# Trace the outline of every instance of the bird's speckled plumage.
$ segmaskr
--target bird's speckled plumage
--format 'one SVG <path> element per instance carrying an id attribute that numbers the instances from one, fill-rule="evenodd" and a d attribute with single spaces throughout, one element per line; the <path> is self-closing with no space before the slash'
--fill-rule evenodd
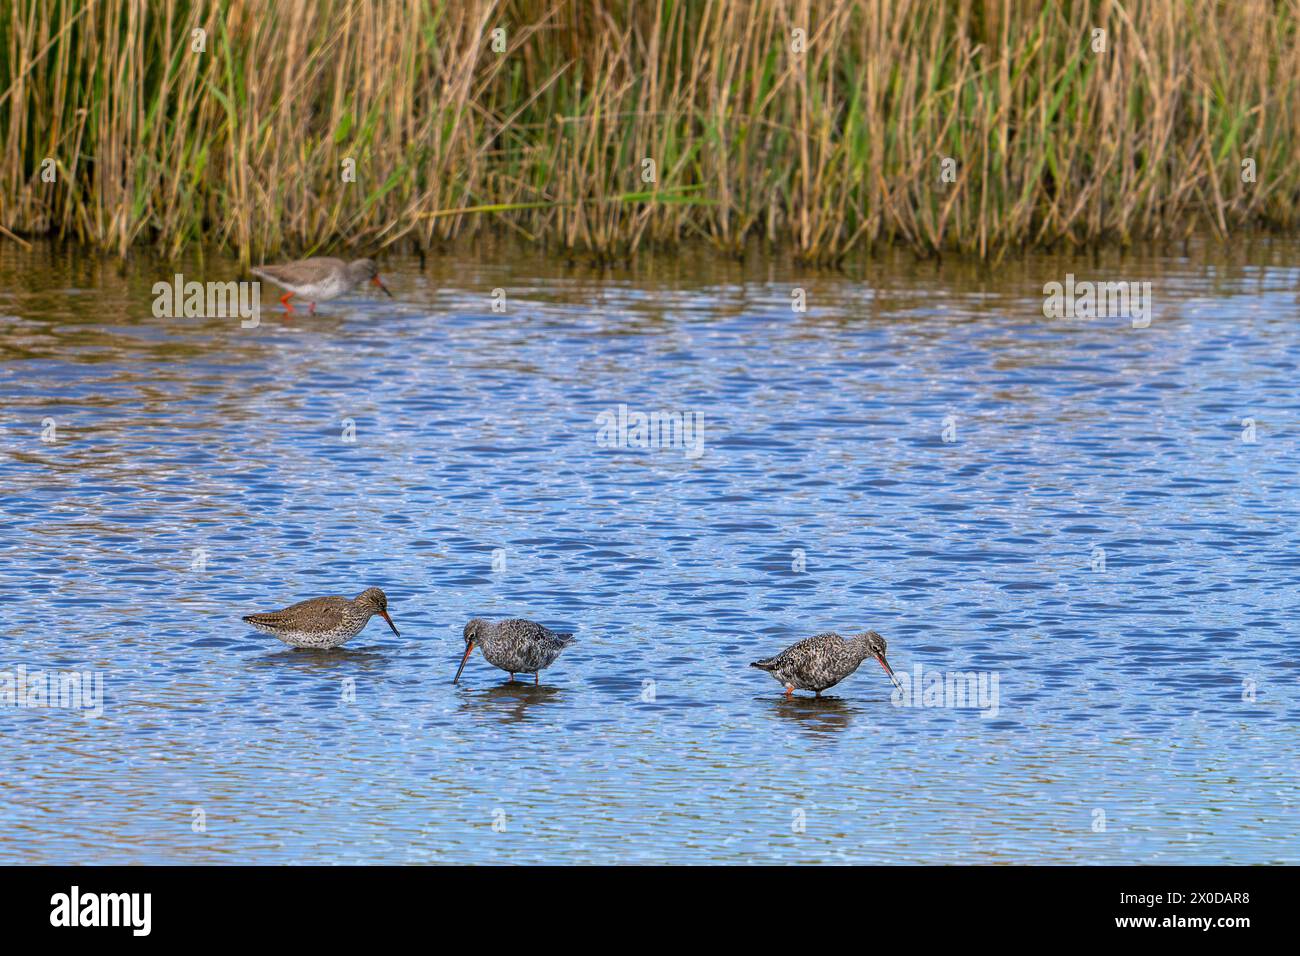
<path id="1" fill-rule="evenodd" d="M 548 667 L 573 640 L 573 634 L 556 632 L 532 621 L 524 619 L 509 619 L 496 622 L 475 618 L 466 624 L 464 631 L 466 650 L 454 682 L 458 680 L 475 646 L 480 646 L 485 659 L 495 666 L 510 673 L 512 681 L 514 673 L 533 673 L 537 684 L 539 671 Z"/>
<path id="2" fill-rule="evenodd" d="M 382 615 L 395 635 L 400 635 L 387 612 L 387 600 L 383 590 L 371 586 L 352 600 L 339 596 L 320 597 L 303 601 L 279 611 L 246 615 L 242 619 L 258 630 L 273 635 L 288 645 L 305 648 L 333 648 L 341 645 L 361 632 L 374 614 Z"/>
<path id="3" fill-rule="evenodd" d="M 768 672 L 786 687 L 786 695 L 790 696 L 793 689 L 813 690 L 819 695 L 856 671 L 862 662 L 869 657 L 876 657 L 893 680 L 893 674 L 885 659 L 886 641 L 874 631 L 868 631 L 846 640 L 835 632 L 824 633 L 799 641 L 772 658 L 753 662 L 751 666 Z"/>

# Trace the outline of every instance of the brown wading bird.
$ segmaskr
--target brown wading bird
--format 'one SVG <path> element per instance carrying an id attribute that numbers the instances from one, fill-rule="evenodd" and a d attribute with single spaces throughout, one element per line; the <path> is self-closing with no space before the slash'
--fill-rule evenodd
<path id="1" fill-rule="evenodd" d="M 856 671 L 860 664 L 869 656 L 877 659 L 897 687 L 898 683 L 885 657 L 886 641 L 874 631 L 868 631 L 846 640 L 835 632 L 823 633 L 798 642 L 771 658 L 754 662 L 750 666 L 766 671 L 785 686 L 787 698 L 791 697 L 794 689 L 814 690 L 817 696 Z"/>
<path id="2" fill-rule="evenodd" d="M 280 300 L 290 314 L 295 311 L 289 300 L 296 294 L 310 301 L 309 315 L 314 313 L 316 303 L 336 298 L 368 280 L 379 287 L 391 298 L 392 294 L 380 279 L 377 265 L 371 259 L 361 259 L 348 263 L 341 259 L 326 257 L 317 257 L 282 264 L 256 267 L 252 269 L 253 273 L 289 290 Z"/>
<path id="3" fill-rule="evenodd" d="M 242 619 L 258 630 L 272 635 L 292 647 L 328 649 L 340 646 L 361 632 L 374 614 L 381 615 L 396 636 L 401 636 L 388 614 L 386 594 L 378 587 L 370 587 L 351 600 L 340 596 L 319 597 L 303 601 L 279 611 L 246 615 Z"/>
<path id="4" fill-rule="evenodd" d="M 479 617 L 468 622 L 463 633 L 467 649 L 452 683 L 457 683 L 476 645 L 481 646 L 484 658 L 493 665 L 508 672 L 512 682 L 516 673 L 533 673 L 535 686 L 539 681 L 539 672 L 552 664 L 563 649 L 573 641 L 573 634 L 554 632 L 537 623 L 524 619 L 511 619 L 492 623 Z"/>

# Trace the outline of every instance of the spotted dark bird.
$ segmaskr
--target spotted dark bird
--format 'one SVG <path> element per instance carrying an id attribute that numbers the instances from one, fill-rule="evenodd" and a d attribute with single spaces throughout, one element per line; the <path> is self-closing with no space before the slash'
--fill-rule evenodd
<path id="1" fill-rule="evenodd" d="M 854 673 L 863 661 L 870 657 L 877 659 L 896 686 L 897 681 L 885 657 L 887 642 L 876 632 L 868 631 L 847 639 L 834 632 L 824 633 L 799 641 L 772 658 L 753 662 L 750 666 L 766 671 L 786 687 L 786 697 L 791 697 L 794 689 L 813 690 L 817 695 Z"/>
<path id="2" fill-rule="evenodd" d="M 316 303 L 333 299 L 368 281 L 379 287 L 391 298 L 392 294 L 380 279 L 377 264 L 371 259 L 360 259 L 349 263 L 337 258 L 317 257 L 276 265 L 266 265 L 253 268 L 253 273 L 289 290 L 280 300 L 287 312 L 295 312 L 290 300 L 295 294 L 305 298 L 310 304 L 309 312 L 314 313 Z"/>
<path id="3" fill-rule="evenodd" d="M 289 645 L 302 648 L 332 648 L 340 646 L 362 631 L 373 615 L 381 615 L 395 635 L 401 636 L 388 614 L 386 594 L 378 587 L 369 587 L 352 600 L 339 596 L 319 597 L 303 601 L 279 611 L 246 615 L 242 619 L 258 630 L 272 635 Z"/>
<path id="4" fill-rule="evenodd" d="M 492 665 L 508 672 L 512 682 L 516 673 L 533 673 L 536 686 L 540 670 L 550 666 L 564 649 L 573 641 L 573 634 L 555 632 L 537 623 L 524 619 L 509 619 L 495 622 L 476 617 L 466 624 L 463 633 L 466 649 L 453 683 L 457 683 L 476 645 L 481 647 L 484 658 Z"/>

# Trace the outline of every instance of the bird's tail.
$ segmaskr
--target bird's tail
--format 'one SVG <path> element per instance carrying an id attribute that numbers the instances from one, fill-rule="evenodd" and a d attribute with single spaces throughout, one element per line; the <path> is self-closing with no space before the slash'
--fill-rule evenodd
<path id="1" fill-rule="evenodd" d="M 749 666 L 766 671 L 771 671 L 773 662 L 772 659 L 768 659 L 752 662 Z"/>

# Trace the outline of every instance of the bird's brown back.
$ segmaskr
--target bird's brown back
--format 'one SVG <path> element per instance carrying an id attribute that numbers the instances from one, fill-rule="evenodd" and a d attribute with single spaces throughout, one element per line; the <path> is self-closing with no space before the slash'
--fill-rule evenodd
<path id="1" fill-rule="evenodd" d="M 342 275 L 348 266 L 344 260 L 332 257 L 315 257 L 276 265 L 266 265 L 255 268 L 253 272 L 278 282 L 301 286 L 318 284 L 335 274 Z"/>
<path id="2" fill-rule="evenodd" d="M 352 602 L 340 596 L 329 596 L 305 600 L 279 611 L 246 615 L 244 620 L 252 624 L 288 631 L 330 631 L 340 626 Z"/>

